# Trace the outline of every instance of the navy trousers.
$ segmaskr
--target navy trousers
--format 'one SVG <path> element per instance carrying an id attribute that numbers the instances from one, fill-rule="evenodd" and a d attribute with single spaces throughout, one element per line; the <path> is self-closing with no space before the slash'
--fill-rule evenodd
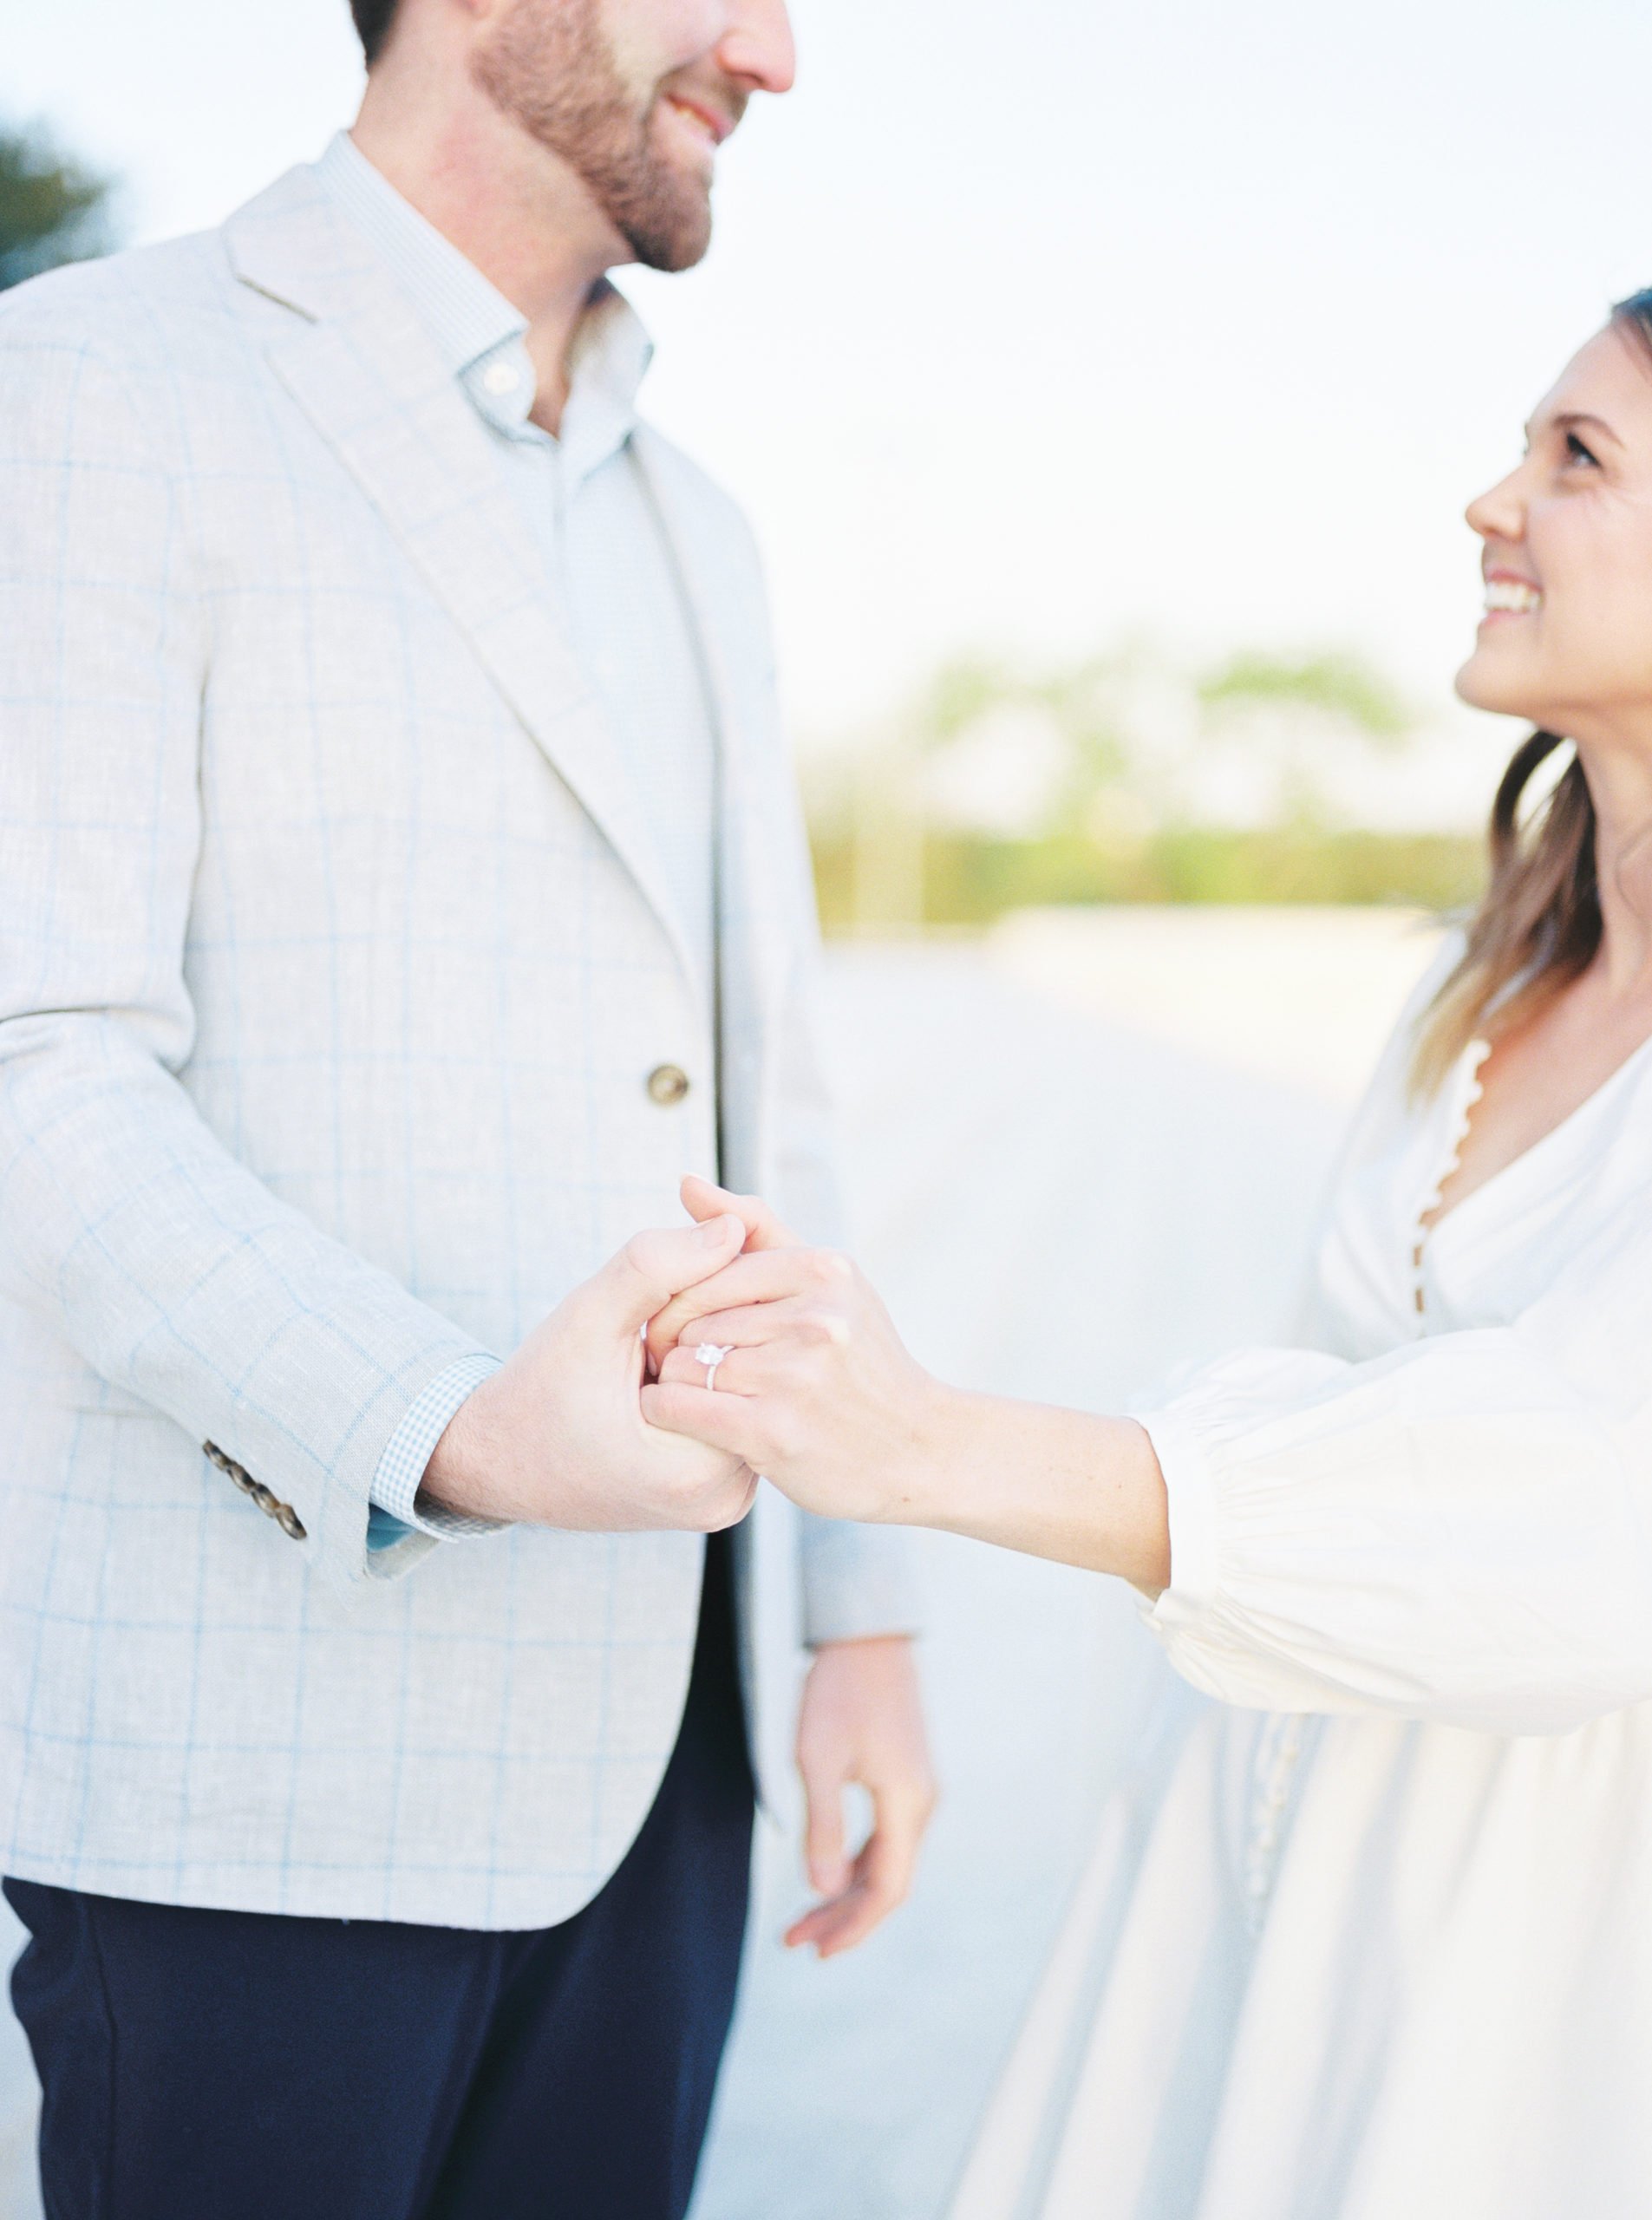
<path id="1" fill-rule="evenodd" d="M 680 2220 L 688 2204 L 734 2000 L 747 1903 L 754 1798 L 738 1689 L 727 1537 L 711 1538 L 691 1686 L 679 1739 L 653 1808 L 625 1861 L 584 1910 L 548 1930 L 496 1933 L 152 1905 L 9 1879 L 4 1892 L 32 1935 L 12 1977 L 13 1998 L 42 2080 L 42 2175 L 48 2220 Z"/>

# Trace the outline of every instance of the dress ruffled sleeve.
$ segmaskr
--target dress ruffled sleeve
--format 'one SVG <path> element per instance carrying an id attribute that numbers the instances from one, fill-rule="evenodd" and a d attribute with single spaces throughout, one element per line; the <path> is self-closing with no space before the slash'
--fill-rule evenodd
<path id="1" fill-rule="evenodd" d="M 1542 1297 L 1506 1325 L 1438 1335 L 1364 1362 L 1290 1349 L 1244 1350 L 1205 1368 L 1139 1419 L 1152 1438 L 1169 1488 L 1172 1581 L 1147 1616 L 1180 1674 L 1207 1693 L 1243 1706 L 1315 1712 L 1378 1711 L 1505 1734 L 1559 1734 L 1652 1694 L 1652 1195 L 1627 1196 L 1603 1232 L 1572 1257 Z"/>

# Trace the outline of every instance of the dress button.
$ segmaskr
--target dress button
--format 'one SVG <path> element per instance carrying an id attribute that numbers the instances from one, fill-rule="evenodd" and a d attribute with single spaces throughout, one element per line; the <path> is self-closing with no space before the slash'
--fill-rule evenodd
<path id="1" fill-rule="evenodd" d="M 647 1093 L 653 1102 L 662 1107 L 673 1107 L 682 1102 L 690 1091 L 690 1083 L 688 1074 L 676 1064 L 666 1063 L 655 1068 L 649 1074 L 646 1082 Z"/>
<path id="2" fill-rule="evenodd" d="M 520 382 L 519 372 L 511 364 L 504 361 L 496 361 L 486 366 L 482 374 L 482 384 L 490 394 L 502 395 L 513 392 Z"/>

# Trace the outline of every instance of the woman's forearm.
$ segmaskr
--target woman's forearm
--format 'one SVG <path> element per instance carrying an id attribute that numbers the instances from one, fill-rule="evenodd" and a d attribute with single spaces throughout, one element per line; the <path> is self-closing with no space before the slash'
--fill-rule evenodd
<path id="1" fill-rule="evenodd" d="M 966 1534 L 996 1544 L 1120 1577 L 1154 1595 L 1170 1583 L 1168 1495 L 1148 1433 L 1137 1422 L 970 1393 L 937 1385 L 906 1478 L 893 1492 L 886 1518 Z"/>
<path id="2" fill-rule="evenodd" d="M 665 1309 L 650 1326 L 659 1378 L 641 1394 L 648 1421 L 736 1453 L 809 1511 L 852 1521 L 927 1525 L 1120 1577 L 1152 1594 L 1169 1585 L 1170 1554 L 1166 1487 L 1149 1436 L 1137 1422 L 974 1394 L 940 1384 L 912 1359 L 876 1293 L 848 1257 L 776 1242 L 754 1248 Z M 708 1187 L 684 1195 L 698 1216 L 721 1203 L 756 1217 L 761 1207 Z"/>

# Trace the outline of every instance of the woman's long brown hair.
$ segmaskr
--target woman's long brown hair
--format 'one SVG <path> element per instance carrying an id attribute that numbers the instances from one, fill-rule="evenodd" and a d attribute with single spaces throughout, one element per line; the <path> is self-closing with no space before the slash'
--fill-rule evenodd
<path id="1" fill-rule="evenodd" d="M 1602 925 L 1595 862 L 1596 814 L 1580 762 L 1575 756 L 1528 825 L 1521 826 L 1518 804 L 1535 771 L 1563 741 L 1557 735 L 1538 730 L 1521 743 L 1499 785 L 1489 829 L 1491 870 L 1487 890 L 1468 923 L 1465 952 L 1421 1018 L 1412 1067 L 1413 1090 L 1421 1096 L 1434 1093 L 1470 1041 L 1481 1034 L 1494 1040 L 1518 1028 L 1586 969 L 1599 946 Z"/>
<path id="2" fill-rule="evenodd" d="M 1505 1038 L 1525 1024 L 1586 969 L 1601 944 L 1602 924 L 1596 860 L 1596 814 L 1582 766 L 1575 755 L 1545 800 L 1523 825 L 1519 804 L 1536 771 L 1564 741 L 1559 735 L 1538 730 L 1520 744 L 1499 785 L 1489 826 L 1490 874 L 1486 891 L 1469 921 L 1465 952 L 1420 1018 L 1411 1070 L 1413 1090 L 1420 1096 L 1434 1093 L 1472 1038 Z M 1652 288 L 1617 304 L 1612 317 L 1652 354 Z"/>

